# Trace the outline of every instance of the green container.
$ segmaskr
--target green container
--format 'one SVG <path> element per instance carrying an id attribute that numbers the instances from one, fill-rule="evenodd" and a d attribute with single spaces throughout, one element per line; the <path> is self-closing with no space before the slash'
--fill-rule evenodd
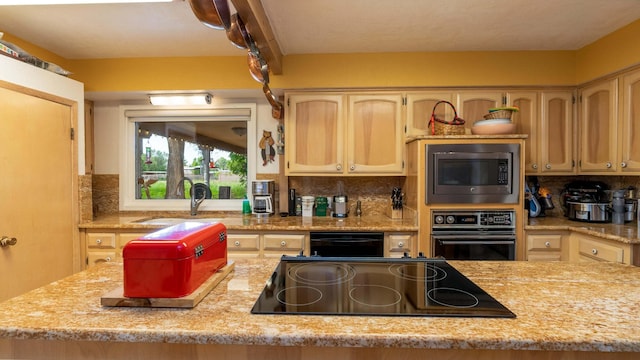
<path id="1" fill-rule="evenodd" d="M 315 214 L 317 216 L 326 216 L 327 212 L 327 210 L 328 202 L 326 197 L 316 197 L 315 200 L 315 209 L 316 207 Z"/>

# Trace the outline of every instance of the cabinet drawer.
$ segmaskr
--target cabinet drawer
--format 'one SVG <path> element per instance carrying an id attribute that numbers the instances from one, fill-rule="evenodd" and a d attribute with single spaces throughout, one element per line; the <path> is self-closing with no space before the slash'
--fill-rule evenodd
<path id="1" fill-rule="evenodd" d="M 586 239 L 579 239 L 578 250 L 579 248 L 579 254 L 586 257 L 603 261 L 615 262 L 619 263 L 623 263 L 624 259 L 624 249 L 615 246 L 594 241 Z"/>
<path id="2" fill-rule="evenodd" d="M 116 245 L 116 233 L 88 233 L 86 238 L 87 242 L 87 247 L 91 248 L 115 249 Z"/>
<path id="3" fill-rule="evenodd" d="M 259 252 L 260 246 L 260 234 L 227 234 L 227 245 L 228 251 L 252 251 Z"/>
<path id="4" fill-rule="evenodd" d="M 561 249 L 562 235 L 532 235 L 527 237 L 527 251 L 558 251 Z"/>
<path id="5" fill-rule="evenodd" d="M 530 261 L 561 261 L 562 259 L 562 255 L 560 251 L 547 251 L 543 252 L 539 252 L 531 253 L 527 254 L 527 260 Z"/>
<path id="6" fill-rule="evenodd" d="M 272 251 L 291 250 L 298 251 L 303 250 L 303 246 L 305 238 L 305 235 L 301 234 L 286 235 L 274 234 L 268 234 L 264 236 L 264 250 L 268 251 Z"/>
<path id="7" fill-rule="evenodd" d="M 412 234 L 389 234 L 388 237 L 388 247 L 389 251 L 394 252 L 398 252 L 402 253 L 407 252 L 411 252 L 411 245 Z"/>
<path id="8" fill-rule="evenodd" d="M 87 255 L 87 266 L 90 267 L 97 265 L 104 262 L 110 262 L 115 261 L 116 257 L 116 253 L 114 252 L 108 252 L 96 251 L 94 252 L 89 252 Z"/>

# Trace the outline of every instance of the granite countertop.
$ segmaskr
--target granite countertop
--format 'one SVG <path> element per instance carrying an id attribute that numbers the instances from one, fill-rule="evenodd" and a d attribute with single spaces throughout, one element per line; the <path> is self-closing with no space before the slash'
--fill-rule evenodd
<path id="1" fill-rule="evenodd" d="M 590 223 L 570 220 L 565 217 L 540 217 L 536 218 L 529 218 L 524 230 L 568 230 L 624 243 L 629 244 L 640 244 L 640 227 L 635 222 L 623 224 L 599 223 Z"/>
<path id="2" fill-rule="evenodd" d="M 128 213 L 105 215 L 79 225 L 80 229 L 112 229 L 116 230 L 133 229 L 155 229 L 168 226 L 165 224 L 144 224 L 145 220 L 160 218 L 175 218 L 188 220 L 207 219 L 218 219 L 230 230 L 263 231 L 403 231 L 416 232 L 418 228 L 415 219 L 392 219 L 384 215 L 371 215 L 359 217 L 351 216 L 344 218 L 322 217 L 313 216 L 309 218 L 297 216 L 281 217 L 277 215 L 261 218 L 254 216 L 245 217 L 238 213 L 224 213 L 220 214 L 212 213 L 203 213 L 193 218 L 187 213 L 147 213 L 141 212 L 137 214 Z"/>
<path id="3" fill-rule="evenodd" d="M 466 262 L 449 262 L 455 267 L 516 314 L 516 319 L 410 317 L 267 315 L 251 315 L 250 310 L 279 260 L 236 259 L 235 269 L 194 309 L 162 309 L 101 307 L 99 297 L 122 284 L 122 263 L 105 263 L 4 302 L 0 310 L 0 338 L 84 341 L 195 344 L 215 344 L 387 348 L 521 350 L 620 352 L 640 352 L 640 328 L 637 323 L 640 312 L 640 268 L 609 263 Z"/>

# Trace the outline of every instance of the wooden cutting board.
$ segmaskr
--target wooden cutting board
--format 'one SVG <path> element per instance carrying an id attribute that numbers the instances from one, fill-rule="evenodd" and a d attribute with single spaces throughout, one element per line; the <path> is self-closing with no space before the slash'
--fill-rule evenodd
<path id="1" fill-rule="evenodd" d="M 192 293 L 186 296 L 178 298 L 131 298 L 123 296 L 123 285 L 105 294 L 101 298 L 101 305 L 108 307 L 130 307 L 185 308 L 193 308 L 235 268 L 235 261 L 229 260 L 227 265 L 214 274 Z"/>

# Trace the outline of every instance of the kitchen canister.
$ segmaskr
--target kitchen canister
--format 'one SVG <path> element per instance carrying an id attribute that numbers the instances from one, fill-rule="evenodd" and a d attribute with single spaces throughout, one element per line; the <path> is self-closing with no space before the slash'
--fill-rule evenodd
<path id="1" fill-rule="evenodd" d="M 305 217 L 312 217 L 313 213 L 314 202 L 315 198 L 312 196 L 302 196 L 302 216 Z"/>
<path id="2" fill-rule="evenodd" d="M 328 202 L 326 197 L 316 197 L 315 200 L 315 215 L 318 216 L 322 217 L 327 215 L 327 212 Z"/>

